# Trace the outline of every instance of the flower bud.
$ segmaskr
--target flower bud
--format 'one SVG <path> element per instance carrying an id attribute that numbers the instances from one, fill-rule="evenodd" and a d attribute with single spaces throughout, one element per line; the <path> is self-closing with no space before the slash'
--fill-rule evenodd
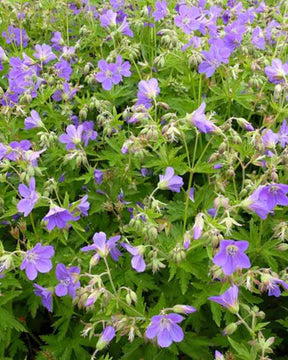
<path id="1" fill-rule="evenodd" d="M 236 323 L 230 323 L 230 324 L 226 326 L 222 333 L 224 336 L 229 335 L 227 336 L 231 335 L 237 330 L 238 326 Z"/>

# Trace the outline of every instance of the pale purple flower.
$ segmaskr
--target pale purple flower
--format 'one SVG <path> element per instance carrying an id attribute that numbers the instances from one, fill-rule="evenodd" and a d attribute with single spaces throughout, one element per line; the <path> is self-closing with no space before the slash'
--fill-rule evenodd
<path id="1" fill-rule="evenodd" d="M 70 80 L 70 77 L 73 71 L 70 65 L 70 63 L 65 60 L 62 59 L 62 60 L 57 63 L 56 63 L 55 67 L 56 71 L 56 74 L 61 78 L 63 78 L 68 81 Z"/>
<path id="2" fill-rule="evenodd" d="M 216 350 L 215 353 L 215 359 L 213 360 L 225 360 L 224 356 L 220 352 Z"/>
<path id="3" fill-rule="evenodd" d="M 280 59 L 273 59 L 272 61 L 272 65 L 270 66 L 266 66 L 264 70 L 265 70 L 265 74 L 267 75 L 270 82 L 278 84 L 279 83 L 284 82 L 285 78 L 288 74 L 288 63 L 287 61 L 284 65 Z"/>
<path id="4" fill-rule="evenodd" d="M 146 268 L 146 265 L 143 256 L 145 249 L 143 246 L 137 246 L 135 247 L 125 243 L 121 243 L 122 247 L 124 247 L 132 256 L 131 264 L 132 268 L 138 272 L 144 272 Z"/>
<path id="5" fill-rule="evenodd" d="M 252 37 L 252 41 L 251 39 L 252 44 L 256 46 L 258 48 L 262 50 L 266 49 L 265 48 L 265 38 L 263 33 L 260 27 L 258 26 L 253 30 Z"/>
<path id="6" fill-rule="evenodd" d="M 274 183 L 276 184 L 270 184 L 265 186 L 261 188 L 260 195 L 261 200 L 267 204 L 267 208 L 271 209 L 271 210 L 275 208 L 277 205 L 288 206 L 288 198 L 286 195 L 288 192 L 288 185 L 282 184 L 278 184 Z"/>
<path id="7" fill-rule="evenodd" d="M 119 84 L 120 81 L 121 83 L 122 77 L 119 73 L 117 66 L 113 63 L 109 64 L 104 60 L 103 59 L 98 62 L 98 67 L 101 71 L 97 73 L 95 77 L 98 82 L 102 83 L 102 86 L 104 90 L 108 91 L 112 89 L 114 83 L 115 84 Z"/>
<path id="8" fill-rule="evenodd" d="M 186 5 L 180 5 L 179 10 L 178 9 L 179 14 L 175 17 L 175 24 L 178 28 L 179 26 L 185 34 L 190 34 L 192 31 L 197 30 L 200 28 L 200 21 L 201 11 L 196 7 L 195 6 L 189 7 Z"/>
<path id="9" fill-rule="evenodd" d="M 161 0 L 163 1 L 157 0 L 155 6 L 156 10 L 152 14 L 156 22 L 157 21 L 162 20 L 167 14 L 168 13 L 166 0 Z"/>
<path id="10" fill-rule="evenodd" d="M 145 81 L 146 80 L 141 80 L 138 85 L 139 90 L 137 94 L 138 100 L 136 104 L 137 105 L 144 105 L 146 109 L 151 107 L 152 100 L 154 100 L 159 93 L 160 91 L 157 79 L 153 78 L 152 79 Z"/>
<path id="11" fill-rule="evenodd" d="M 266 130 L 265 128 L 262 133 L 263 134 L 262 137 L 263 144 L 264 144 L 266 148 L 271 149 L 275 148 L 275 147 L 279 141 L 279 134 L 275 133 L 270 129 Z"/>
<path id="12" fill-rule="evenodd" d="M 201 237 L 203 230 L 204 226 L 204 222 L 203 218 L 204 214 L 202 213 L 198 213 L 195 218 L 195 222 L 193 228 L 193 237 L 196 241 L 197 240 Z"/>
<path id="13" fill-rule="evenodd" d="M 21 29 L 13 26 L 14 25 L 9 25 L 8 30 L 3 32 L 2 35 L 6 40 L 7 45 L 8 44 L 13 43 L 18 46 L 20 46 L 22 40 L 22 44 L 24 48 L 26 47 L 28 43 L 28 39 L 27 34 L 24 28 Z"/>
<path id="14" fill-rule="evenodd" d="M 124 0 L 110 0 L 110 3 L 113 8 L 113 9 L 117 10 L 122 7 L 123 7 L 125 3 Z"/>
<path id="15" fill-rule="evenodd" d="M 213 168 L 216 170 L 220 169 L 224 166 L 222 165 L 224 164 L 218 163 L 214 165 L 213 164 Z"/>
<path id="16" fill-rule="evenodd" d="M 24 217 L 27 217 L 30 213 L 36 204 L 39 197 L 36 192 L 35 189 L 35 179 L 33 176 L 30 180 L 29 185 L 29 189 L 26 185 L 22 184 L 19 185 L 18 190 L 23 199 L 20 200 L 17 205 L 17 210 L 24 213 Z"/>
<path id="17" fill-rule="evenodd" d="M 106 326 L 101 335 L 99 339 L 99 344 L 100 342 L 103 347 L 103 345 L 105 346 L 112 341 L 116 334 L 115 328 L 112 326 Z"/>
<path id="18" fill-rule="evenodd" d="M 90 207 L 90 203 L 86 200 L 88 199 L 88 195 L 86 195 L 82 197 L 80 202 L 78 206 L 77 204 L 77 208 L 81 213 L 82 215 L 87 216 L 88 216 L 88 211 Z"/>
<path id="19" fill-rule="evenodd" d="M 22 157 L 25 153 L 27 151 L 31 148 L 31 142 L 28 140 L 23 140 L 19 142 L 17 141 L 12 141 L 8 146 L 12 149 L 6 154 L 6 158 L 9 160 L 16 161 Z"/>
<path id="20" fill-rule="evenodd" d="M 65 82 L 63 84 L 63 88 L 61 89 L 56 89 L 53 95 L 52 94 L 52 99 L 57 102 L 63 100 L 67 101 L 72 99 L 76 93 L 77 91 L 77 89 L 76 88 L 72 88 L 69 83 Z"/>
<path id="21" fill-rule="evenodd" d="M 31 116 L 26 118 L 24 121 L 25 127 L 26 131 L 27 130 L 38 127 L 42 127 L 43 125 L 43 123 L 38 112 L 34 110 L 31 110 Z"/>
<path id="22" fill-rule="evenodd" d="M 281 147 L 284 148 L 288 143 L 288 128 L 287 121 L 288 120 L 284 119 L 279 131 L 279 140 L 281 144 Z"/>
<path id="23" fill-rule="evenodd" d="M 37 284 L 33 284 L 34 288 L 34 292 L 37 296 L 41 297 L 42 303 L 45 308 L 50 312 L 52 312 L 52 291 L 49 290 Z"/>
<path id="24" fill-rule="evenodd" d="M 96 139 L 98 135 L 97 131 L 94 130 L 94 122 L 92 121 L 86 121 L 82 123 L 83 130 L 82 139 L 84 142 L 84 146 L 87 146 L 89 141 L 90 140 L 94 140 Z"/>
<path id="25" fill-rule="evenodd" d="M 53 54 L 51 46 L 44 44 L 41 45 L 37 44 L 35 46 L 35 51 L 36 51 L 33 55 L 34 57 L 38 59 L 44 64 L 45 64 L 57 58 L 55 54 Z"/>
<path id="26" fill-rule="evenodd" d="M 57 31 L 55 32 L 53 32 L 53 37 L 51 39 L 52 47 L 56 50 L 58 51 L 62 49 L 62 47 L 64 44 L 64 40 L 63 40 L 61 32 Z"/>
<path id="27" fill-rule="evenodd" d="M 184 183 L 182 177 L 175 175 L 174 174 L 174 169 L 171 167 L 167 167 L 165 173 L 165 175 L 159 175 L 159 180 L 158 185 L 157 185 L 159 189 L 164 190 L 170 190 L 174 192 L 180 192 L 180 190 Z"/>
<path id="28" fill-rule="evenodd" d="M 44 246 L 43 247 L 41 243 L 37 243 L 34 248 L 26 252 L 24 260 L 20 266 L 20 270 L 25 270 L 28 279 L 33 280 L 38 276 L 38 272 L 43 273 L 49 273 L 52 268 L 52 263 L 51 259 L 54 255 L 54 250 L 53 246 Z"/>
<path id="29" fill-rule="evenodd" d="M 52 206 L 49 211 L 43 219 L 44 221 L 48 221 L 48 223 L 46 226 L 49 231 L 57 227 L 61 229 L 65 227 L 66 226 L 68 221 L 73 221 L 74 219 L 72 214 L 67 210 L 58 206 Z"/>
<path id="30" fill-rule="evenodd" d="M 152 339 L 157 338 L 157 342 L 159 346 L 165 348 L 170 346 L 174 342 L 181 342 L 184 338 L 184 334 L 182 328 L 178 324 L 185 319 L 179 314 L 172 313 L 167 315 L 156 315 L 151 318 L 151 322 L 147 329 L 145 334 L 148 339 Z"/>
<path id="31" fill-rule="evenodd" d="M 280 284 L 286 290 L 288 290 L 288 284 L 282 280 L 274 277 L 269 277 L 269 280 L 267 284 L 266 284 L 268 292 L 268 296 L 273 296 L 278 297 L 281 295 Z"/>
<path id="32" fill-rule="evenodd" d="M 95 169 L 94 172 L 94 179 L 97 184 L 100 185 L 102 184 L 104 175 L 103 171 L 99 169 Z"/>
<path id="33" fill-rule="evenodd" d="M 100 15 L 99 19 L 102 27 L 107 28 L 111 26 L 116 26 L 116 23 L 117 13 L 112 11 L 113 10 L 106 10 L 108 11 L 104 11 L 103 14 Z"/>
<path id="34" fill-rule="evenodd" d="M 246 251 L 250 244 L 246 241 L 222 240 L 220 243 L 220 247 L 218 252 L 213 259 L 213 263 L 221 267 L 225 275 L 232 275 L 235 270 L 244 268 L 246 269 L 251 267 L 250 261 L 248 257 L 244 252 Z"/>
<path id="35" fill-rule="evenodd" d="M 209 120 L 207 118 L 205 114 L 205 109 L 206 105 L 203 101 L 199 108 L 194 111 L 191 115 L 191 118 L 189 115 L 189 119 L 192 124 L 197 127 L 200 132 L 205 133 L 212 133 L 216 131 L 217 127 Z"/>
<path id="36" fill-rule="evenodd" d="M 119 241 L 121 237 L 120 235 L 111 237 L 108 241 L 106 235 L 104 232 L 99 232 L 94 234 L 93 239 L 93 244 L 81 248 L 81 251 L 87 252 L 88 251 L 95 251 L 101 257 L 107 257 L 109 253 L 113 260 L 118 261 L 119 257 L 123 254 L 118 250 L 116 242 Z"/>
<path id="37" fill-rule="evenodd" d="M 268 214 L 272 213 L 273 209 L 272 208 L 268 206 L 267 202 L 262 198 L 262 194 L 261 194 L 264 187 L 265 186 L 259 186 L 248 198 L 246 202 L 247 204 L 247 208 L 252 211 L 256 213 L 260 218 L 264 220 L 266 219 Z"/>
<path id="38" fill-rule="evenodd" d="M 189 314 L 193 313 L 197 311 L 196 308 L 193 307 L 189 305 L 174 305 L 172 309 L 174 309 L 172 310 L 178 313 Z"/>
<path id="39" fill-rule="evenodd" d="M 127 17 L 125 16 L 122 23 L 121 24 L 119 28 L 119 31 L 123 34 L 130 37 L 133 37 L 134 35 L 133 31 L 130 28 L 130 26 L 127 20 Z"/>
<path id="40" fill-rule="evenodd" d="M 76 145 L 80 144 L 82 140 L 83 125 L 78 125 L 80 126 L 76 127 L 73 125 L 68 125 L 66 129 L 66 134 L 64 134 L 60 135 L 59 140 L 62 143 L 66 144 L 66 148 L 67 150 L 71 150 L 76 148 Z"/>
<path id="41" fill-rule="evenodd" d="M 229 289 L 219 296 L 215 296 L 209 297 L 209 300 L 218 303 L 229 310 L 233 313 L 238 313 L 239 309 L 238 294 L 238 288 L 236 285 L 232 285 Z"/>
<path id="42" fill-rule="evenodd" d="M 189 198 L 193 203 L 194 201 L 194 189 L 192 186 L 191 188 L 187 190 L 187 194 L 189 194 Z"/>
<path id="43" fill-rule="evenodd" d="M 125 77 L 129 77 L 131 76 L 131 72 L 130 69 L 131 65 L 130 65 L 129 61 L 124 61 L 123 63 L 123 59 L 122 56 L 118 55 L 116 59 L 116 64 L 115 62 L 117 69 L 118 73 L 121 77 L 121 82 L 122 80 L 122 76 Z"/>
<path id="44" fill-rule="evenodd" d="M 55 287 L 55 291 L 56 295 L 60 297 L 68 295 L 67 294 L 67 293 L 74 299 L 76 295 L 76 289 L 80 287 L 79 277 L 80 271 L 80 270 L 77 266 L 69 267 L 71 268 L 66 268 L 64 264 L 61 263 L 56 266 L 56 276 L 59 281 L 59 284 Z"/>

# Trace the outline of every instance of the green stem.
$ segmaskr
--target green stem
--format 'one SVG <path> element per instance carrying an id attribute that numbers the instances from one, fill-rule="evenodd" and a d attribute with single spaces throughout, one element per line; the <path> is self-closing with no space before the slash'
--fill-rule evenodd
<path id="1" fill-rule="evenodd" d="M 118 297 L 114 283 L 112 278 L 110 269 L 108 264 L 107 259 L 106 257 L 103 258 L 104 260 L 108 275 L 113 291 L 115 295 L 116 299 L 118 299 Z"/>
<path id="2" fill-rule="evenodd" d="M 239 313 L 236 313 L 236 315 L 239 319 L 241 322 L 246 328 L 253 337 L 254 339 L 255 337 L 255 332 L 253 330 L 241 316 Z"/>
<path id="3" fill-rule="evenodd" d="M 30 218 L 32 227 L 34 232 L 37 239 L 38 241 L 39 237 L 35 226 L 34 219 L 32 213 L 30 213 Z"/>

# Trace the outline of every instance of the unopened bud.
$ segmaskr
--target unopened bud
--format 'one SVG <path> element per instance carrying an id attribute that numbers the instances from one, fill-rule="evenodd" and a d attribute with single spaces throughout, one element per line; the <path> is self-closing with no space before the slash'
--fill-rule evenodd
<path id="1" fill-rule="evenodd" d="M 223 335 L 228 335 L 228 336 L 233 334 L 237 329 L 238 327 L 236 323 L 232 323 L 228 325 L 227 325 L 223 331 L 223 333 L 222 331 Z"/>

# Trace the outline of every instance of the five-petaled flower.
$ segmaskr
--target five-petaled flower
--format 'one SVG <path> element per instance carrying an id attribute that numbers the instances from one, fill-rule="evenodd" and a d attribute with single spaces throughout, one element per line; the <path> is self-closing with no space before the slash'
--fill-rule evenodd
<path id="1" fill-rule="evenodd" d="M 29 185 L 29 189 L 26 185 L 22 184 L 19 185 L 18 190 L 20 194 L 23 198 L 18 202 L 17 207 L 18 211 L 24 213 L 24 217 L 27 217 L 34 207 L 39 197 L 35 190 L 35 179 L 33 176 L 30 180 Z"/>
<path id="2" fill-rule="evenodd" d="M 229 310 L 230 311 L 235 314 L 238 313 L 239 309 L 238 294 L 238 288 L 236 285 L 232 285 L 229 289 L 219 296 L 215 296 L 209 297 L 209 300 L 218 303 Z"/>
<path id="3" fill-rule="evenodd" d="M 55 291 L 56 295 L 60 297 L 68 295 L 67 294 L 67 293 L 74 299 L 76 295 L 76 289 L 80 287 L 80 283 L 79 278 L 80 270 L 77 266 L 69 267 L 71 268 L 66 268 L 64 264 L 61 263 L 56 266 L 56 276 L 59 281 L 59 284 L 55 287 Z"/>
<path id="4" fill-rule="evenodd" d="M 49 290 L 39 285 L 34 283 L 33 285 L 34 287 L 34 292 L 36 295 L 41 297 L 42 303 L 45 308 L 50 312 L 52 312 L 52 291 Z"/>
<path id="5" fill-rule="evenodd" d="M 171 167 L 167 167 L 165 173 L 165 175 L 159 175 L 159 180 L 158 185 L 157 185 L 159 189 L 164 190 L 170 190 L 174 192 L 180 192 L 180 190 L 184 183 L 182 178 L 180 176 L 174 175 L 174 169 Z"/>

